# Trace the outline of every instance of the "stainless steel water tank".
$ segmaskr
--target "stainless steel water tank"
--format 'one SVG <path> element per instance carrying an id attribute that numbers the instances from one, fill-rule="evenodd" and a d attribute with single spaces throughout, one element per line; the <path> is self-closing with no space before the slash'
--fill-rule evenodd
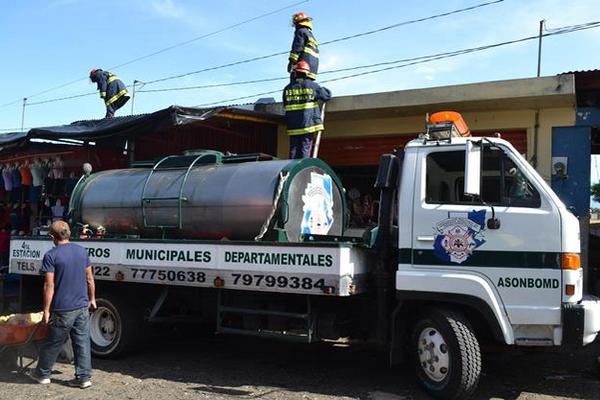
<path id="1" fill-rule="evenodd" d="M 109 234 L 133 234 L 151 238 L 166 235 L 172 237 L 203 239 L 223 239 L 253 240 L 273 210 L 275 197 L 282 179 L 284 179 L 278 206 L 265 236 L 277 240 L 298 241 L 302 233 L 313 234 L 342 235 L 345 223 L 346 207 L 341 182 L 329 166 L 317 159 L 276 160 L 234 163 L 210 163 L 191 167 L 186 179 L 187 168 L 176 167 L 172 168 L 141 169 L 137 168 L 105 171 L 94 174 L 79 183 L 75 190 L 70 207 L 75 221 L 94 226 L 104 226 Z"/>

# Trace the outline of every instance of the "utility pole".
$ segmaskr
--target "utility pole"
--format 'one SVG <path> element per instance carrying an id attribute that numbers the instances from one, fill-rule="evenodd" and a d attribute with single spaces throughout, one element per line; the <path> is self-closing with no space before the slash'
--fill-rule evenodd
<path id="1" fill-rule="evenodd" d="M 533 145 L 534 149 L 531 161 L 531 165 L 536 169 L 538 165 L 538 139 L 539 135 L 540 115 L 540 110 L 536 109 L 534 117 L 534 141 Z M 537 77 L 541 77 L 541 55 L 542 45 L 543 31 L 545 23 L 545 20 L 541 20 L 539 23 L 538 53 L 537 68 Z"/>
<path id="2" fill-rule="evenodd" d="M 141 81 L 135 80 L 133 82 L 133 87 L 131 101 L 131 115 L 135 114 L 134 113 L 134 105 L 136 90 L 136 84 Z"/>
<path id="3" fill-rule="evenodd" d="M 537 77 L 540 77 L 541 71 L 541 58 L 542 44 L 543 32 L 545 21 L 546 20 L 541 20 L 539 23 L 539 32 L 538 47 L 538 51 L 537 72 Z"/>
<path id="4" fill-rule="evenodd" d="M 24 132 L 24 124 L 25 110 L 26 106 L 27 98 L 23 98 L 22 112 L 21 127 L 21 132 Z"/>

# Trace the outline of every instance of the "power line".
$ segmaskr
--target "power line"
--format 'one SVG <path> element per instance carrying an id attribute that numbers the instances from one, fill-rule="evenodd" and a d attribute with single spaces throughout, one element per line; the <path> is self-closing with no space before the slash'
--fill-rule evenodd
<path id="1" fill-rule="evenodd" d="M 21 99 L 23 98 L 12 101 L 11 102 L 0 105 L 0 108 L 3 108 L 14 104 L 21 103 L 23 99 Z"/>
<path id="2" fill-rule="evenodd" d="M 281 77 L 276 77 L 252 80 L 240 81 L 202 85 L 175 87 L 156 89 L 138 90 L 137 93 L 151 93 L 175 91 L 192 90 L 213 88 L 261 83 L 285 80 L 289 80 L 289 76 L 285 76 Z M 328 74 L 336 73 L 369 68 L 386 65 L 397 64 L 403 62 L 408 62 L 422 60 L 430 61 L 429 58 L 445 55 L 449 55 L 458 52 L 462 52 L 470 49 L 457 50 L 459 51 L 441 53 L 430 55 L 407 58 L 371 64 L 342 68 L 333 70 L 319 71 L 320 76 Z"/>
<path id="3" fill-rule="evenodd" d="M 69 96 L 58 98 L 51 99 L 35 102 L 27 103 L 27 106 L 31 106 L 49 103 L 67 100 L 77 98 L 84 97 L 92 95 L 98 95 L 97 91 L 93 92 L 88 92 L 86 93 Z"/>
<path id="4" fill-rule="evenodd" d="M 536 35 L 518 39 L 481 46 L 436 54 L 396 60 L 346 68 L 335 70 L 325 71 L 321 74 L 355 70 L 379 66 L 388 65 L 384 68 L 344 76 L 323 81 L 322 83 L 338 81 L 400 68 L 453 57 L 466 54 L 482 51 L 507 45 L 519 43 L 535 39 L 540 36 Z M 592 22 L 553 29 L 550 33 L 543 34 L 544 37 L 559 35 L 600 27 L 600 21 Z M 273 91 L 264 92 L 251 95 L 196 105 L 196 107 L 201 107 L 232 102 L 281 92 L 281 88 Z M 205 87 L 231 86 L 235 85 L 288 79 L 288 76 L 283 78 L 270 78 L 258 80 L 220 84 L 204 85 Z M 182 88 L 159 89 L 151 91 L 180 90 L 192 89 L 199 87 L 186 87 Z M 69 98 L 80 97 L 95 94 L 95 92 L 66 97 Z M 21 128 L 0 128 L 0 131 L 17 131 Z M 58 101 L 66 98 L 54 99 L 42 102 L 32 103 L 30 105 L 40 104 L 51 101 Z M 400 65 L 393 64 L 404 63 Z"/>
<path id="5" fill-rule="evenodd" d="M 309 2 L 311 0 L 302 0 L 289 5 L 251 18 L 225 27 L 209 33 L 201 35 L 186 41 L 182 42 L 176 44 L 143 56 L 141 56 L 123 63 L 109 68 L 110 69 L 116 69 L 154 56 L 188 44 L 204 38 L 209 37 L 257 20 L 280 12 L 293 7 Z M 65 83 L 33 94 L 25 97 L 30 98 L 35 97 L 73 84 L 88 79 L 88 77 L 80 78 Z M 19 99 L 11 102 L 0 105 L 1 108 L 23 101 Z"/>
<path id="6" fill-rule="evenodd" d="M 225 27 L 209 33 L 198 36 L 189 40 L 184 41 L 168 47 L 143 56 L 134 59 L 124 63 L 111 67 L 111 69 L 116 69 L 136 62 L 174 49 L 205 38 L 216 35 L 223 32 L 249 23 L 280 12 L 307 2 L 310 0 L 303 0 L 269 12 Z"/>
<path id="7" fill-rule="evenodd" d="M 414 65 L 419 63 L 429 62 L 445 58 L 448 58 L 470 53 L 522 42 L 538 38 L 537 35 L 519 39 L 470 48 L 434 54 L 394 60 L 325 71 L 320 72 L 320 75 L 352 71 L 390 65 L 395 67 L 374 71 L 379 72 L 391 69 Z M 251 80 L 211 84 L 168 88 L 140 90 L 136 92 L 152 93 L 174 91 L 192 90 L 253 84 L 271 82 L 275 81 L 288 80 L 290 76 Z M 549 33 L 542 35 L 547 36 L 569 33 L 581 30 L 594 28 L 600 26 L 600 21 L 562 27 L 553 30 Z M 27 103 L 27 105 L 36 105 L 66 100 L 92 95 L 97 93 L 95 91 L 81 94 L 36 102 L 32 103 Z M 368 71 L 368 72 L 345 77 L 327 80 L 322 82 L 329 82 L 359 76 L 370 74 L 375 72 Z M 276 91 L 249 96 L 243 96 L 247 98 L 268 94 L 272 94 Z M 401 66 L 394 66 L 401 63 L 409 63 Z M 232 101 L 239 100 L 238 98 L 230 100 Z"/>
<path id="8" fill-rule="evenodd" d="M 330 82 L 384 71 L 418 64 L 480 51 L 531 40 L 540 37 L 536 35 L 519 39 L 470 48 L 416 57 L 399 59 L 395 60 L 325 71 L 320 72 L 320 75 L 345 72 L 382 66 L 392 66 L 392 67 L 333 79 L 327 80 L 322 82 Z M 244 85 L 270 82 L 275 81 L 288 80 L 290 76 L 251 80 L 191 86 L 156 89 L 139 90 L 136 92 L 152 93 L 161 92 L 191 90 Z M 550 36 L 574 32 L 576 31 L 594 28 L 600 26 L 600 21 L 586 23 L 558 28 L 551 30 L 553 31 L 542 36 Z M 36 105 L 66 100 L 92 95 L 97 93 L 95 91 L 81 94 L 30 103 L 26 105 Z M 233 101 L 277 92 L 272 90 L 272 92 L 262 93 L 241 98 L 225 100 L 222 102 Z M 408 63 L 398 66 L 395 64 Z M 215 104 L 219 102 L 206 104 Z"/>
<path id="9" fill-rule="evenodd" d="M 323 42 L 320 45 L 321 47 L 330 44 L 370 35 L 399 27 L 444 17 L 455 14 L 469 11 L 486 6 L 502 2 L 505 0 L 497 0 L 483 3 L 472 6 L 443 13 L 397 23 L 374 30 L 359 33 Z M 265 55 L 237 61 L 180 74 L 148 81 L 145 83 L 152 84 L 169 80 L 177 79 L 204 72 L 216 70 L 257 61 L 266 59 L 282 55 L 288 54 L 289 50 Z"/>
<path id="10" fill-rule="evenodd" d="M 222 83 L 199 85 L 175 87 L 155 89 L 137 90 L 136 93 L 152 93 L 189 90 L 205 89 L 232 86 L 238 86 L 250 84 L 263 83 L 275 81 L 288 80 L 290 76 L 283 76 L 281 77 L 277 77 L 240 81 Z M 368 68 L 384 65 L 395 64 L 402 62 L 413 61 L 453 53 L 451 52 L 432 55 L 414 57 L 378 63 L 331 70 L 321 71 L 320 75 L 335 73 Z M 31 103 L 27 103 L 27 105 L 35 105 L 71 99 L 96 94 L 95 92 L 88 93 L 53 99 Z M 147 83 L 143 83 L 144 87 Z"/>
<path id="11" fill-rule="evenodd" d="M 536 35 L 518 39 L 482 46 L 442 53 L 429 56 L 414 57 L 413 61 L 398 65 L 394 65 L 383 68 L 340 77 L 322 81 L 321 83 L 333 82 L 386 71 L 453 57 L 499 47 L 507 45 L 519 43 L 531 40 L 538 39 L 540 35 Z M 590 23 L 561 27 L 550 33 L 543 34 L 544 37 L 559 35 L 589 29 L 600 27 L 600 21 L 590 22 Z M 281 92 L 281 89 L 271 91 L 213 102 L 200 104 L 195 107 L 202 107 L 238 101 Z M 400 60 L 385 62 L 363 66 L 352 67 L 344 70 L 351 70 L 392 64 L 396 64 L 404 61 Z"/>
<path id="12" fill-rule="evenodd" d="M 403 26 L 425 21 L 444 17 L 468 11 L 505 1 L 503 0 L 494 0 L 467 7 L 416 19 L 404 21 L 373 30 L 359 33 L 335 39 L 321 43 L 321 46 L 370 35 Z M 280 12 L 284 10 L 309 1 L 305 0 L 279 9 L 221 29 L 169 47 L 110 68 L 115 69 L 189 43 L 224 31 L 243 24 Z M 145 85 L 156 83 L 214 70 L 265 59 L 289 53 L 285 51 L 270 54 L 212 67 L 187 73 L 144 82 Z M 213 88 L 266 82 L 286 79 L 288 78 L 267 78 L 267 79 L 218 84 L 176 88 L 136 90 L 136 92 L 161 92 Z M 89 95 L 94 93 L 88 93 L 84 94 L 45 100 L 39 102 L 29 103 L 26 105 L 36 105 L 77 98 Z M 61 88 L 77 81 L 71 82 L 60 86 Z M 20 99 L 6 105 L 8 105 L 20 102 Z M 32 96 L 35 96 L 43 93 L 41 92 Z M 50 89 L 44 92 L 50 91 L 54 89 Z"/>
<path id="13" fill-rule="evenodd" d="M 377 29 L 343 37 L 327 41 L 320 44 L 322 46 L 338 42 L 356 38 L 381 32 L 399 27 L 444 17 L 468 11 L 503 2 L 505 0 L 494 0 L 496 1 L 491 1 L 464 8 L 420 18 L 397 23 Z"/>
<path id="14" fill-rule="evenodd" d="M 176 87 L 156 89 L 138 90 L 137 89 L 137 93 L 148 93 L 163 92 L 176 91 L 189 90 L 202 89 L 222 87 L 243 85 L 276 81 L 285 80 L 289 80 L 289 76 L 285 77 L 277 77 L 251 80 L 222 83 L 211 84 L 192 86 Z"/>

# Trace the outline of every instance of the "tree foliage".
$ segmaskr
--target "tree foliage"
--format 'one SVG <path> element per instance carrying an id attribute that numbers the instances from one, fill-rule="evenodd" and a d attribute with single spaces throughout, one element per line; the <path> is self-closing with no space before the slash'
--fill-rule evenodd
<path id="1" fill-rule="evenodd" d="M 599 202 L 600 202 L 600 182 L 596 183 L 591 186 L 591 196 L 592 196 L 594 201 Z"/>

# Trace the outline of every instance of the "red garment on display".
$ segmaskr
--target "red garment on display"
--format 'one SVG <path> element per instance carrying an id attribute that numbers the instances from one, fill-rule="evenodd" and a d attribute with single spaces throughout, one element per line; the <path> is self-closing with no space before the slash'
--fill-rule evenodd
<path id="1" fill-rule="evenodd" d="M 28 166 L 21 166 L 19 170 L 21 177 L 21 184 L 24 186 L 31 186 L 32 184 L 32 175 L 30 170 Z"/>
<path id="2" fill-rule="evenodd" d="M 4 207 L 0 212 L 0 228 L 3 228 L 7 226 L 10 222 L 10 211 L 8 207 Z"/>
<path id="3" fill-rule="evenodd" d="M 10 235 L 8 231 L 4 230 L 0 230 L 0 253 L 9 251 L 10 241 Z"/>

